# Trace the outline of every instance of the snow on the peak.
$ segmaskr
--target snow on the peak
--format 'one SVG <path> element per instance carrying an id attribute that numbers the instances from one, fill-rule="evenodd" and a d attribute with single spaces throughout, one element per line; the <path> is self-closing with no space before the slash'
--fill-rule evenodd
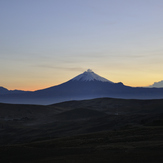
<path id="1" fill-rule="evenodd" d="M 74 80 L 77 81 L 96 81 L 107 82 L 114 83 L 100 76 L 95 73 L 90 69 L 88 69 L 88 70 L 81 74 L 72 79 L 74 82 Z"/>

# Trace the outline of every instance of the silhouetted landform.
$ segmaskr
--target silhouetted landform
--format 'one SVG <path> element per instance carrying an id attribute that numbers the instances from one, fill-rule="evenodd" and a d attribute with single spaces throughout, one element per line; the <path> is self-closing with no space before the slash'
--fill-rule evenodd
<path id="1" fill-rule="evenodd" d="M 40 163 L 45 162 L 49 163 L 58 162 L 62 163 L 69 162 L 81 162 L 85 163 L 108 162 L 135 162 L 152 162 L 154 163 L 163 161 L 163 100 L 132 100 L 105 98 L 98 98 L 98 99 L 75 101 L 71 101 L 49 105 L 35 105 L 13 104 L 0 104 L 0 159 L 2 163 L 8 163 L 12 162 L 23 163 Z"/>
<path id="2" fill-rule="evenodd" d="M 131 87 L 123 85 L 123 83 L 114 83 L 102 77 L 101 77 L 90 70 L 87 70 L 87 71 L 68 81 L 59 85 L 44 89 L 35 91 L 33 92 L 24 92 L 8 93 L 4 94 L 0 93 L 0 102 L 6 103 L 21 104 L 37 104 L 46 105 L 65 101 L 76 100 L 90 99 L 95 98 L 108 97 L 113 98 L 134 99 L 163 99 L 163 88 L 151 88 Z M 2 89 L 1 87 L 0 92 Z M 2 91 L 5 92 L 5 90 Z"/>
<path id="3" fill-rule="evenodd" d="M 50 105 L 45 106 L 41 105 L 33 105 L 11 104 L 0 104 L 0 122 L 1 128 L 0 137 L 1 135 L 0 144 L 5 144 L 28 142 L 40 138 L 47 139 L 45 138 L 56 137 L 67 136 L 79 134 L 83 134 L 93 132 L 97 132 L 105 130 L 109 130 L 118 129 L 127 125 L 144 125 L 153 124 L 157 122 L 163 123 L 162 121 L 163 113 L 163 100 L 126 100 L 120 99 L 103 98 L 88 100 L 78 101 L 72 101 L 66 102 Z"/>
<path id="4" fill-rule="evenodd" d="M 16 90 L 9 90 L 1 86 L 0 87 L 0 95 L 4 95 L 13 94 L 18 94 L 27 93 L 31 91 Z"/>

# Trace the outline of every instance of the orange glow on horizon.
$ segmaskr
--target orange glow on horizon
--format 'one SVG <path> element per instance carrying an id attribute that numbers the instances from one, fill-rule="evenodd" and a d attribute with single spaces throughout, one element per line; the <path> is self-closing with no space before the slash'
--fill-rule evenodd
<path id="1" fill-rule="evenodd" d="M 25 84 L 18 87 L 15 86 L 14 88 L 14 86 L 10 87 L 4 87 L 7 88 L 9 90 L 16 90 L 14 89 L 18 90 L 29 91 L 34 91 L 44 89 L 55 86 L 59 85 L 63 83 L 65 82 L 62 82 L 58 83 L 60 82 L 53 84 L 46 83 L 48 84 L 43 83 L 45 84 L 36 85 L 32 85 L 27 87 Z M 121 82 L 125 85 L 127 86 L 136 87 L 145 87 L 153 84 L 153 83 L 148 81 L 148 83 L 144 81 L 145 82 L 140 82 L 139 84 L 135 82 L 131 82 L 123 81 L 125 82 L 121 81 L 112 81 L 116 83 Z"/>
<path id="2" fill-rule="evenodd" d="M 5 79 L 2 83 L 1 81 L 1 86 L 6 88 L 9 90 L 15 90 L 34 91 L 51 87 L 59 85 L 75 77 L 84 72 L 73 72 L 69 73 L 65 73 L 67 74 L 62 73 L 53 75 L 51 73 L 49 76 L 45 76 L 40 78 L 21 78 L 10 81 L 12 80 L 8 78 L 8 82 L 7 83 Z M 116 71 L 102 71 L 104 70 L 98 71 L 96 73 L 96 69 L 94 72 L 100 76 L 105 78 L 115 83 L 122 82 L 124 85 L 134 87 L 146 87 L 153 84 L 155 82 L 160 81 L 160 74 L 156 74 L 152 76 L 150 73 L 144 73 L 134 72 L 136 73 L 123 71 L 122 72 Z"/>

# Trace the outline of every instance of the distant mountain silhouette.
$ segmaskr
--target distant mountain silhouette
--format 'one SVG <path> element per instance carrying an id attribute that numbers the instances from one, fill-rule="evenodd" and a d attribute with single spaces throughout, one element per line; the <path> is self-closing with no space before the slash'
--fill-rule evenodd
<path id="1" fill-rule="evenodd" d="M 31 104 L 45 104 L 43 105 L 49 104 L 66 101 L 75 100 L 89 99 L 103 97 L 121 98 L 126 99 L 159 99 L 163 98 L 163 88 L 154 88 L 132 87 L 126 86 L 122 83 L 115 83 L 108 80 L 98 75 L 91 70 L 90 69 L 68 81 L 59 85 L 44 89 L 31 92 L 18 93 L 6 94 L 0 95 L 0 102 L 7 103 Z"/>
<path id="2" fill-rule="evenodd" d="M 12 94 L 23 93 L 25 92 L 26 93 L 31 91 L 16 90 L 9 90 L 1 86 L 0 87 L 0 95 L 8 94 Z"/>
<path id="3" fill-rule="evenodd" d="M 9 90 L 3 87 L 0 87 L 0 94 L 5 94 L 9 92 Z"/>

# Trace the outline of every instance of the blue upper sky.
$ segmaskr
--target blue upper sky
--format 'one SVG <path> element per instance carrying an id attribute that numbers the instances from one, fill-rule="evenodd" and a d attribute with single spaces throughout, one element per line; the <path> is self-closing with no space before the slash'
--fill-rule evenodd
<path id="1" fill-rule="evenodd" d="M 89 68 L 98 74 L 114 82 L 122 82 L 127 85 L 136 86 L 143 86 L 150 85 L 156 81 L 162 80 L 163 60 L 163 31 L 163 0 L 0 0 L 0 77 L 1 75 L 0 85 L 4 86 L 10 89 L 18 89 L 33 90 L 47 87 L 61 83 L 66 81 L 81 73 Z"/>

